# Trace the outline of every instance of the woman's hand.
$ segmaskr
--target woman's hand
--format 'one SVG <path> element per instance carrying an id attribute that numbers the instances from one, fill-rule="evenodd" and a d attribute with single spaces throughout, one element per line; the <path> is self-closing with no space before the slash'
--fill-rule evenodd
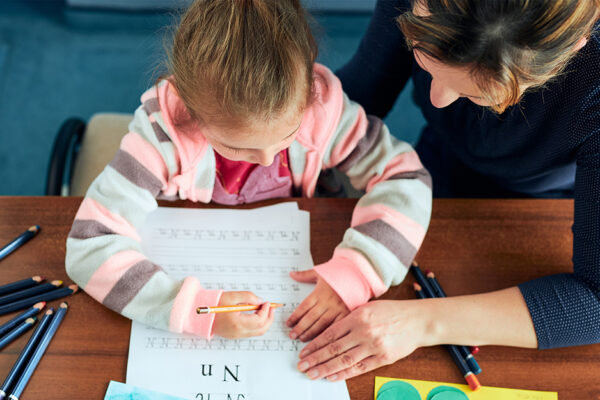
<path id="1" fill-rule="evenodd" d="M 417 348 L 429 344 L 423 342 L 427 327 L 420 305 L 424 303 L 414 300 L 406 301 L 373 301 L 356 309 L 346 317 L 334 323 L 310 343 L 301 351 L 298 369 L 312 379 L 326 378 L 331 381 L 344 380 L 391 363 L 410 354 Z"/>
<path id="2" fill-rule="evenodd" d="M 256 305 L 261 304 L 261 307 L 252 314 L 237 312 L 222 313 L 216 314 L 213 326 L 213 331 L 216 335 L 230 339 L 234 339 L 262 335 L 268 330 L 273 321 L 273 310 L 271 310 L 270 303 L 262 303 L 262 300 L 251 292 L 243 291 L 223 292 L 218 306 L 225 305 L 250 304 Z"/>
<path id="3" fill-rule="evenodd" d="M 310 340 L 319 334 L 331 324 L 349 314 L 350 311 L 342 300 L 332 288 L 312 269 L 310 270 L 291 273 L 292 278 L 299 282 L 308 283 L 316 283 L 315 289 L 296 309 L 288 319 L 286 325 L 292 329 L 289 335 L 292 339 L 298 338 L 302 341 Z"/>

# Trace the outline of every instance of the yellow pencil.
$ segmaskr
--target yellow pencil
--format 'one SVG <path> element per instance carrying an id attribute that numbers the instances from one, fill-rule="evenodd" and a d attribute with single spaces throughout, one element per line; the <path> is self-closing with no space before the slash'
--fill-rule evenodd
<path id="1" fill-rule="evenodd" d="M 223 313 L 230 312 L 234 312 L 251 311 L 259 309 L 261 305 L 231 305 L 229 306 L 205 307 L 198 307 L 196 310 L 197 314 Z M 278 308 L 284 306 L 284 304 L 278 303 L 270 303 L 270 309 Z"/>

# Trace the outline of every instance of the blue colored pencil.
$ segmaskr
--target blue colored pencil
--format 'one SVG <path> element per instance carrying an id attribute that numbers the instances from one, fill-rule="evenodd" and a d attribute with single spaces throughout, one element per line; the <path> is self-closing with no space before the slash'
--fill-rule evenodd
<path id="1" fill-rule="evenodd" d="M 469 367 L 476 375 L 481 373 L 482 370 L 475 358 L 466 346 L 457 346 L 460 353 L 467 363 Z M 430 271 L 426 271 L 426 277 L 437 297 L 446 297 L 446 294 L 441 285 L 436 278 L 434 273 Z"/>
<path id="2" fill-rule="evenodd" d="M 0 350 L 7 346 L 11 342 L 16 339 L 28 330 L 36 323 L 37 317 L 35 316 L 27 319 L 21 324 L 4 336 L 4 337 L 0 338 Z"/>
<path id="3" fill-rule="evenodd" d="M 1 260 L 35 236 L 40 229 L 39 225 L 34 225 L 29 228 L 23 233 L 12 241 L 3 247 L 0 251 L 0 260 Z"/>
<path id="4" fill-rule="evenodd" d="M 49 301 L 68 296 L 78 291 L 78 286 L 74 284 L 67 287 L 61 288 L 40 294 L 34 296 L 29 298 L 16 301 L 12 303 L 0 306 L 0 315 L 1 315 L 18 310 L 28 307 L 40 301 Z"/>
<path id="5" fill-rule="evenodd" d="M 37 285 L 45 279 L 40 276 L 33 276 L 33 277 L 10 283 L 0 286 L 0 295 L 3 295 L 14 292 L 29 288 Z"/>
<path id="6" fill-rule="evenodd" d="M 29 309 L 13 318 L 0 326 L 0 338 L 5 334 L 11 330 L 20 323 L 30 317 L 36 315 L 39 311 L 43 309 L 46 303 L 47 302 L 39 302 Z"/>
<path id="7" fill-rule="evenodd" d="M 27 364 L 12 390 L 10 395 L 8 398 L 11 400 L 18 400 L 25 388 L 42 357 L 46 349 L 54 336 L 66 313 L 69 305 L 63 301 L 60 305 L 56 313 L 32 354 Z"/>
<path id="8" fill-rule="evenodd" d="M 18 300 L 31 297 L 35 295 L 53 290 L 61 286 L 63 282 L 60 280 L 55 280 L 49 283 L 40 284 L 34 287 L 16 292 L 0 297 L 0 306 L 14 302 Z"/>
<path id="9" fill-rule="evenodd" d="M 54 314 L 54 309 L 50 308 L 45 314 L 31 336 L 26 345 L 20 354 L 0 388 L 0 400 L 3 400 L 8 394 L 11 388 L 24 368 L 29 357 L 34 350 L 37 344 L 44 333 Z"/>

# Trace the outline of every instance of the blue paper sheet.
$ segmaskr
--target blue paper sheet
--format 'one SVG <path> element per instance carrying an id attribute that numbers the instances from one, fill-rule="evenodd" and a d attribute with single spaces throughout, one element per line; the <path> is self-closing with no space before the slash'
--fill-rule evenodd
<path id="1" fill-rule="evenodd" d="M 110 381 L 104 400 L 187 400 L 182 398 L 169 395 L 126 384 L 114 381 Z"/>

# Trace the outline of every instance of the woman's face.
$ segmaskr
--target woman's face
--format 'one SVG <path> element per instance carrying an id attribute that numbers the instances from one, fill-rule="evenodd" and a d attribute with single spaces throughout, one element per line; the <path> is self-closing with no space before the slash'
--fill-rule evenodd
<path id="1" fill-rule="evenodd" d="M 465 68 L 454 67 L 443 64 L 416 48 L 413 52 L 416 60 L 420 67 L 431 75 L 432 79 L 430 93 L 430 98 L 432 105 L 438 108 L 443 108 L 451 104 L 461 97 L 465 97 L 474 103 L 481 106 L 492 106 L 493 104 L 483 98 L 481 91 L 475 83 L 469 70 Z"/>

